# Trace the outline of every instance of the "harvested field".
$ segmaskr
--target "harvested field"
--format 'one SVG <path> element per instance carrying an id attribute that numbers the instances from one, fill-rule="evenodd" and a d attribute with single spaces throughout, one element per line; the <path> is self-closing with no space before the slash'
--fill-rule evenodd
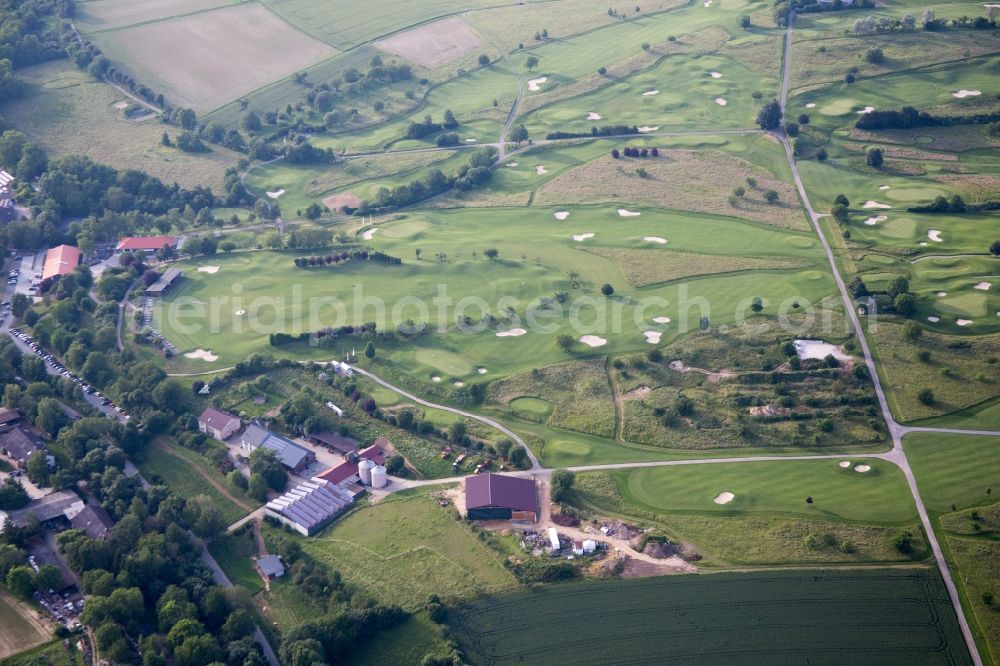
<path id="1" fill-rule="evenodd" d="M 796 205 L 797 197 L 792 186 L 776 178 L 764 169 L 724 153 L 708 151 L 661 150 L 659 158 L 615 159 L 605 156 L 565 172 L 539 188 L 534 201 L 540 205 L 557 205 L 569 203 L 603 203 L 617 201 L 741 217 L 785 228 L 807 229 L 807 222 Z M 744 186 L 748 177 L 756 178 L 759 189 L 750 189 L 734 208 L 727 199 L 735 187 Z M 772 205 L 763 201 L 763 192 L 770 189 L 777 191 L 784 203 Z M 635 172 L 640 166 L 648 173 L 646 178 L 639 177 Z"/>
<path id="2" fill-rule="evenodd" d="M 260 4 L 246 4 L 99 34 L 94 37 L 108 57 L 156 90 L 162 91 L 171 104 L 192 108 L 200 115 L 265 85 L 293 74 L 333 55 L 334 49 L 299 32 Z"/>
<path id="3" fill-rule="evenodd" d="M 428 68 L 432 68 L 455 60 L 480 45 L 483 41 L 462 17 L 450 17 L 400 33 L 375 43 L 377 47 Z"/>
<path id="4" fill-rule="evenodd" d="M 515 375 L 492 383 L 488 390 L 488 399 L 508 406 L 516 398 L 543 396 L 552 406 L 552 414 L 548 421 L 549 425 L 602 436 L 613 436 L 615 420 L 614 406 L 602 358 L 561 363 L 534 371 Z M 566 386 L 572 386 L 574 391 L 565 391 Z"/>
<path id="5" fill-rule="evenodd" d="M 0 112 L 8 122 L 43 147 L 50 158 L 85 154 L 95 161 L 124 169 L 137 169 L 159 178 L 169 185 L 175 182 L 184 187 L 207 186 L 217 193 L 222 191 L 225 170 L 240 158 L 240 154 L 217 146 L 211 146 L 211 152 L 194 154 L 162 146 L 160 140 L 164 129 L 173 132 L 154 118 L 137 122 L 126 119 L 121 103 L 124 96 L 109 85 L 101 83 L 64 60 L 19 69 L 17 74 L 31 86 L 23 99 L 0 104 Z"/>
<path id="6" fill-rule="evenodd" d="M 729 256 L 711 255 L 662 249 L 634 249 L 589 247 L 584 250 L 605 258 L 616 264 L 622 271 L 629 283 L 636 287 L 642 287 L 694 276 L 754 270 L 788 270 L 807 266 L 805 262 L 789 259 L 740 256 Z"/>
<path id="7" fill-rule="evenodd" d="M 233 4 L 233 0 L 131 0 L 127 2 L 120 0 L 94 0 L 87 2 L 81 2 L 76 8 L 74 19 L 75 25 L 83 32 L 94 32 L 113 29 L 190 14 L 228 5 Z"/>
<path id="8" fill-rule="evenodd" d="M 451 611 L 451 630 L 471 664 L 555 663 L 572 652 L 574 664 L 641 663 L 650 661 L 650 636 L 656 636 L 656 662 L 770 664 L 799 662 L 804 654 L 818 662 L 900 664 L 940 662 L 966 664 L 969 659 L 945 588 L 936 570 L 880 570 L 844 571 L 782 571 L 568 583 L 479 600 Z"/>
<path id="9" fill-rule="evenodd" d="M 0 660 L 45 642 L 51 637 L 51 631 L 39 618 L 37 612 L 13 597 L 5 590 L 0 590 Z"/>

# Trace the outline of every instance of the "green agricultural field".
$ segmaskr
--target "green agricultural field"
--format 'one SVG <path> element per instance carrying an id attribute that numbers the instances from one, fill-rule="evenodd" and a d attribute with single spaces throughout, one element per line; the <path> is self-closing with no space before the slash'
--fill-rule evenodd
<path id="1" fill-rule="evenodd" d="M 27 650 L 11 657 L 0 660 L 0 664 L 4 666 L 85 666 L 84 654 L 76 648 L 75 641 L 71 638 L 66 644 L 61 640 L 56 640 L 35 648 Z"/>
<path id="2" fill-rule="evenodd" d="M 518 587 L 513 577 L 502 565 L 498 555 L 481 542 L 466 524 L 458 519 L 453 507 L 440 507 L 436 499 L 423 492 L 413 495 L 395 496 L 376 505 L 356 510 L 316 537 L 301 541 L 303 548 L 318 561 L 341 572 L 345 581 L 364 590 L 382 603 L 396 603 L 409 610 L 420 609 L 431 592 L 455 600 L 467 599 L 484 593 L 505 591 Z"/>
<path id="3" fill-rule="evenodd" d="M 896 466 L 877 460 L 854 460 L 844 457 L 852 466 L 840 467 L 838 460 L 725 463 L 668 466 L 609 472 L 618 494 L 603 499 L 593 498 L 626 515 L 632 509 L 659 514 L 772 515 L 776 514 L 825 520 L 877 525 L 909 525 L 916 517 L 915 509 L 903 476 Z M 735 496 L 723 504 L 719 495 L 727 492 Z M 871 468 L 866 472 L 857 472 L 854 467 L 864 464 Z M 813 498 L 812 504 L 806 501 L 807 496 Z"/>
<path id="4" fill-rule="evenodd" d="M 904 447 L 916 477 L 921 496 L 929 510 L 942 513 L 950 511 L 954 507 L 960 508 L 988 502 L 995 492 L 1000 492 L 1000 460 L 997 439 L 986 436 L 962 435 L 935 433 L 910 433 L 904 439 Z"/>
<path id="5" fill-rule="evenodd" d="M 96 81 L 90 76 L 64 61 L 56 61 L 19 70 L 19 76 L 28 82 L 28 95 L 23 99 L 0 103 L 0 111 L 9 125 L 16 127 L 42 146 L 51 158 L 85 153 L 95 161 L 145 171 L 169 184 L 176 182 L 186 187 L 205 186 L 221 192 L 225 170 L 238 162 L 239 154 L 214 145 L 211 153 L 193 154 L 162 146 L 160 142 L 164 130 L 173 135 L 178 130 L 160 123 L 152 116 L 142 120 L 131 120 L 125 116 L 130 100 L 111 86 Z"/>
<path id="6" fill-rule="evenodd" d="M 418 664 L 425 655 L 446 651 L 445 642 L 440 633 L 440 627 L 432 622 L 424 612 L 413 615 L 401 624 L 380 633 L 377 640 L 368 641 L 352 652 L 345 662 L 349 666 L 396 666 L 400 664 Z"/>
<path id="7" fill-rule="evenodd" d="M 970 663 L 945 588 L 937 573 L 925 569 L 901 570 L 880 569 L 863 571 L 790 571 L 659 578 L 646 580 L 586 582 L 547 587 L 481 600 L 455 609 L 449 624 L 472 664 L 544 663 L 572 652 L 574 664 L 602 664 L 612 660 L 635 664 L 650 659 L 651 637 L 655 636 L 656 660 L 713 663 L 732 660 L 752 664 L 795 663 L 805 654 L 818 662 L 876 662 L 882 664 L 935 663 Z"/>

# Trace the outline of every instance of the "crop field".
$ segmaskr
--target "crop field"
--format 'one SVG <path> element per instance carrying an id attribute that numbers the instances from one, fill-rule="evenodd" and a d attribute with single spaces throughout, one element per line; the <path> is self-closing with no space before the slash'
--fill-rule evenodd
<path id="1" fill-rule="evenodd" d="M 66 643 L 58 639 L 41 646 L 27 650 L 9 658 L 0 661 L 5 666 L 85 666 L 86 662 L 83 653 L 76 648 L 75 642 L 71 640 Z"/>
<path id="2" fill-rule="evenodd" d="M 127 98 L 115 89 L 103 84 L 66 62 L 56 61 L 19 70 L 19 75 L 30 85 L 28 95 L 22 99 L 0 103 L 0 112 L 6 120 L 42 146 L 51 158 L 67 155 L 86 154 L 96 161 L 122 168 L 141 169 L 169 184 L 176 182 L 186 187 L 208 186 L 217 191 L 221 190 L 225 170 L 238 159 L 238 154 L 214 145 L 211 153 L 193 154 L 162 146 L 160 140 L 165 127 L 152 117 L 145 120 L 129 120 L 115 104 L 126 106 Z"/>
<path id="3" fill-rule="evenodd" d="M 163 92 L 171 103 L 205 113 L 277 79 L 287 77 L 335 54 L 332 48 L 299 32 L 263 6 L 255 3 L 248 3 L 165 21 L 149 23 L 94 35 L 95 39 L 111 59 L 124 64 L 134 75 L 152 88 Z"/>
<path id="4" fill-rule="evenodd" d="M 816 663 L 945 664 L 970 663 L 945 588 L 937 573 L 921 569 L 899 571 L 880 569 L 852 571 L 790 571 L 575 583 L 541 588 L 478 601 L 455 609 L 449 623 L 472 664 L 542 663 L 572 652 L 575 664 L 660 663 L 673 660 L 703 663 L 730 661 L 752 664 L 799 663 L 805 653 Z M 649 648 L 655 639 L 655 655 Z"/>
<path id="5" fill-rule="evenodd" d="M 0 660 L 43 643 L 51 637 L 51 632 L 38 618 L 36 612 L 29 609 L 27 605 L 15 599 L 5 590 L 0 590 Z"/>
<path id="6" fill-rule="evenodd" d="M 409 611 L 422 607 L 431 592 L 455 600 L 466 599 L 479 594 L 514 589 L 517 585 L 512 575 L 504 569 L 498 556 L 487 548 L 456 515 L 452 507 L 441 508 L 434 498 L 423 493 L 404 497 L 398 496 L 353 512 L 316 537 L 301 541 L 304 549 L 319 561 L 341 572 L 346 582 L 356 585 L 381 602 L 398 604 Z"/>
<path id="7" fill-rule="evenodd" d="M 74 15 L 74 23 L 84 32 L 96 32 L 121 28 L 138 24 L 152 22 L 205 11 L 237 3 L 235 0 L 134 0 L 127 2 L 120 0 L 89 0 L 80 4 Z"/>
<path id="8" fill-rule="evenodd" d="M 904 438 L 904 446 L 915 473 L 922 498 L 929 509 L 938 512 L 948 512 L 954 506 L 960 508 L 988 502 L 1000 476 L 1000 458 L 997 454 L 1000 449 L 996 440 L 987 436 L 961 435 L 934 433 L 911 433 Z"/>

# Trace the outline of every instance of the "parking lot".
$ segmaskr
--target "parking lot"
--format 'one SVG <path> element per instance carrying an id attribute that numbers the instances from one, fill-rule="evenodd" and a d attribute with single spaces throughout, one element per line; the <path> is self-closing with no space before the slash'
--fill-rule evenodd
<path id="1" fill-rule="evenodd" d="M 37 286 L 41 281 L 41 277 L 45 256 L 45 250 L 36 253 L 14 254 L 8 264 L 8 275 L 5 301 L 10 301 L 15 293 L 20 293 L 32 297 L 37 295 Z"/>

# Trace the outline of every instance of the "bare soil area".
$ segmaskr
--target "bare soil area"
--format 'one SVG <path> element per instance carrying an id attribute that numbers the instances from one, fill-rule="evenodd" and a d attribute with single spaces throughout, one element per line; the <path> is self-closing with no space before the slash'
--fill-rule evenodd
<path id="1" fill-rule="evenodd" d="M 377 47 L 428 68 L 432 68 L 456 60 L 482 43 L 480 36 L 460 17 L 451 17 L 399 33 L 376 43 Z"/>

